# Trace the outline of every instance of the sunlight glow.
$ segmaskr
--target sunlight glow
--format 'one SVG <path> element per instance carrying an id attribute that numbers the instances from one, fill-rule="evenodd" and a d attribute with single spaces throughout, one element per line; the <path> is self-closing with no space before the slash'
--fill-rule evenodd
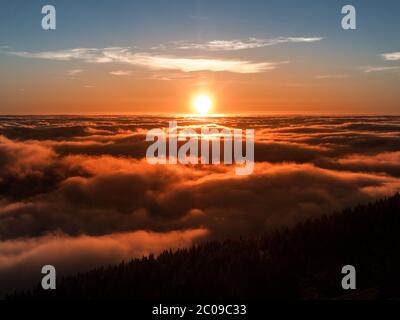
<path id="1" fill-rule="evenodd" d="M 206 95 L 199 95 L 194 99 L 193 104 L 194 108 L 198 114 L 203 115 L 204 115 L 208 114 L 213 104 L 213 103 L 210 97 Z"/>

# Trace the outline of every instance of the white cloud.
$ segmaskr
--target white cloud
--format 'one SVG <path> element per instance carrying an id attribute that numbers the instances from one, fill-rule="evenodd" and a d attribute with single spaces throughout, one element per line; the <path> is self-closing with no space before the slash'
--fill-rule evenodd
<path id="1" fill-rule="evenodd" d="M 255 62 L 240 60 L 233 60 L 210 58 L 188 58 L 171 56 L 155 55 L 147 53 L 133 53 L 130 48 L 121 47 L 99 49 L 91 48 L 79 48 L 64 50 L 39 52 L 35 53 L 29 52 L 8 52 L 10 54 L 21 57 L 64 61 L 79 60 L 90 63 L 122 63 L 146 68 L 154 70 L 178 70 L 183 72 L 206 71 L 222 71 L 238 73 L 256 73 L 263 72 L 275 69 L 281 62 Z"/>
<path id="2" fill-rule="evenodd" d="M 28 58 L 46 59 L 50 60 L 65 61 L 69 61 L 75 59 L 90 59 L 97 51 L 97 49 L 83 48 L 75 48 L 77 49 L 72 49 L 56 51 L 51 51 L 35 52 L 37 53 L 31 52 L 27 52 L 21 51 L 23 52 L 13 51 L 9 52 L 9 54 L 21 57 Z"/>
<path id="3" fill-rule="evenodd" d="M 272 39 L 266 39 L 250 38 L 246 40 L 215 40 L 203 43 L 181 42 L 176 42 L 179 49 L 187 50 L 192 49 L 196 49 L 212 51 L 235 51 L 239 50 L 259 48 L 285 43 L 310 43 L 320 41 L 325 38 L 319 37 L 279 37 Z"/>
<path id="4" fill-rule="evenodd" d="M 364 68 L 364 72 L 366 73 L 379 72 L 387 71 L 400 70 L 400 67 L 398 66 L 368 66 Z"/>
<path id="5" fill-rule="evenodd" d="M 123 59 L 128 63 L 153 69 L 178 70 L 185 72 L 206 71 L 215 71 L 213 72 L 224 71 L 238 73 L 257 73 L 275 69 L 278 63 L 266 62 L 256 63 L 247 61 L 239 60 L 212 59 L 204 58 L 184 58 L 164 56 L 156 56 L 145 54 L 132 54 L 134 55 L 116 58 L 119 59 Z"/>
<path id="6" fill-rule="evenodd" d="M 400 60 L 400 52 L 394 52 L 392 53 L 387 53 L 380 55 L 387 61 L 396 61 Z"/>

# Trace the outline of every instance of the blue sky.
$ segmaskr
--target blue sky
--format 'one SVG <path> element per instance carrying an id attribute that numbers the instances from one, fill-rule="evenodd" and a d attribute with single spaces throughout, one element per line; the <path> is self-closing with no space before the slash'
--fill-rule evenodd
<path id="1" fill-rule="evenodd" d="M 280 1 L 252 0 L 248 1 L 204 0 L 200 1 L 170 0 L 129 1 L 125 0 L 111 1 L 102 0 L 68 1 L 64 0 L 42 1 L 33 0 L 29 1 L 16 0 L 2 2 L 2 9 L 0 13 L 0 38 L 3 44 L 25 49 L 62 48 L 66 46 L 111 46 L 123 43 L 157 44 L 161 42 L 188 39 L 210 40 L 218 36 L 223 38 L 258 37 L 271 37 L 297 34 L 321 34 L 340 45 L 344 38 L 348 38 L 350 34 L 344 34 L 340 27 L 340 8 L 350 1 L 284 0 Z M 367 38 L 374 41 L 377 51 L 392 50 L 400 30 L 399 14 L 400 10 L 400 2 L 395 0 L 385 1 L 370 0 L 366 1 L 355 0 L 350 2 L 358 9 L 358 32 L 351 34 L 359 40 Z M 58 12 L 58 31 L 53 33 L 44 33 L 40 25 L 41 7 L 46 4 L 53 4 Z"/>

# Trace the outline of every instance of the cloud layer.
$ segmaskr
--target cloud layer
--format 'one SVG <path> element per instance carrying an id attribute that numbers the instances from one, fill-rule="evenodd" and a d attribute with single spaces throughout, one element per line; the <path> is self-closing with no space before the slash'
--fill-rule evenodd
<path id="1" fill-rule="evenodd" d="M 135 257 L 147 256 L 151 254 L 159 254 L 166 248 L 177 249 L 189 246 L 207 236 L 207 231 L 202 229 L 179 232 L 169 232 L 161 234 L 144 231 L 105 235 L 96 237 L 83 235 L 76 237 L 71 237 L 60 233 L 48 235 L 41 237 L 26 239 L 19 239 L 0 242 L 0 278 L 1 288 L 3 292 L 22 289 L 29 285 L 33 286 L 40 281 L 41 270 L 45 257 L 48 264 L 55 266 L 59 274 L 68 274 L 73 270 L 88 271 L 95 268 L 112 263 L 119 263 L 123 260 L 127 261 Z M 10 278 L 10 271 L 14 274 L 19 274 L 18 278 Z"/>
<path id="2" fill-rule="evenodd" d="M 8 279 L 1 292 L 37 279 L 39 265 L 56 263 L 63 274 L 85 270 L 96 265 L 110 263 L 165 249 L 189 245 L 198 240 L 256 235 L 283 226 L 290 226 L 309 218 L 332 213 L 341 209 L 395 193 L 400 187 L 400 117 L 245 117 L 239 118 L 223 117 L 211 119 L 210 128 L 254 128 L 256 132 L 255 150 L 256 162 L 254 174 L 246 177 L 237 177 L 232 166 L 151 166 L 143 159 L 148 145 L 145 141 L 146 130 L 168 125 L 168 117 L 72 117 L 0 117 L 0 279 Z M 178 124 L 198 129 L 203 123 L 196 118 L 180 118 Z M 26 279 L 20 279 L 20 273 L 26 273 Z"/>

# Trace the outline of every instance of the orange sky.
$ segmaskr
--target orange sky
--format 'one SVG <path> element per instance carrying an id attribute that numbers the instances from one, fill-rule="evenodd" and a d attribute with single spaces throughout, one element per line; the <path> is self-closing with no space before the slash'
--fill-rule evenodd
<path id="1" fill-rule="evenodd" d="M 58 70 L 35 68 L 30 69 L 35 72 L 34 76 L 28 77 L 21 71 L 15 73 L 12 80 L 4 84 L 0 90 L 2 102 L 1 114 L 23 113 L 27 114 L 40 113 L 68 114 L 83 113 L 193 113 L 192 100 L 196 94 L 206 93 L 213 97 L 214 102 L 213 113 L 375 113 L 379 112 L 397 113 L 397 101 L 399 101 L 399 92 L 389 85 L 397 80 L 398 75 L 386 75 L 384 83 L 381 76 L 365 76 L 365 75 L 320 79 L 308 74 L 299 74 L 287 66 L 281 70 L 273 70 L 263 74 L 238 75 L 227 72 L 216 73 L 208 72 L 197 72 L 186 74 L 167 72 L 156 73 L 140 71 L 127 75 L 119 76 L 111 75 L 105 70 L 86 70 L 72 76 L 68 76 L 68 71 L 57 66 Z M 379 106 L 385 106 L 383 111 Z"/>

